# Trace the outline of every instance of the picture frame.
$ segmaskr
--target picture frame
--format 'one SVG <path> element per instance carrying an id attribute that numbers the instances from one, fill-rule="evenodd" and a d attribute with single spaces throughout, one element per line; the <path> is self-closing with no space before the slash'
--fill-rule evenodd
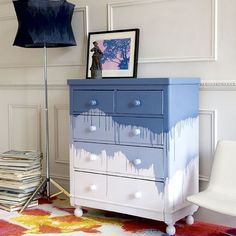
<path id="1" fill-rule="evenodd" d="M 100 62 L 101 74 L 101 78 L 133 78 L 137 77 L 137 65 L 139 42 L 139 29 L 136 28 L 132 29 L 128 29 L 108 31 L 93 32 L 89 32 L 88 36 L 87 59 L 86 74 L 86 78 L 94 78 L 94 71 L 91 75 L 91 71 L 94 70 L 94 62 L 96 62 L 95 54 L 94 49 L 95 42 L 99 48 L 101 52 L 99 58 Z"/>

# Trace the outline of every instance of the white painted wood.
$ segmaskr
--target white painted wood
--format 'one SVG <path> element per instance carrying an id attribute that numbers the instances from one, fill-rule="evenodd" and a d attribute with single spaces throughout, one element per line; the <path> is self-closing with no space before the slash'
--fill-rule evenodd
<path id="1" fill-rule="evenodd" d="M 107 197 L 108 201 L 115 202 L 119 203 L 124 206 L 130 206 L 142 209 L 143 208 L 147 210 L 148 209 L 160 212 L 164 212 L 164 198 L 163 194 L 159 193 L 155 182 L 151 181 L 147 181 L 138 179 L 123 178 L 108 176 L 108 185 L 107 189 L 108 189 Z M 117 191 L 118 189 L 123 190 L 121 191 Z"/>
<path id="2" fill-rule="evenodd" d="M 80 205 L 79 200 L 76 199 L 82 197 L 80 198 L 94 199 L 105 200 L 106 196 L 106 176 L 104 175 L 100 175 L 87 173 L 79 172 L 74 172 L 76 181 L 72 187 L 74 188 L 75 198 L 75 203 L 76 205 Z"/>

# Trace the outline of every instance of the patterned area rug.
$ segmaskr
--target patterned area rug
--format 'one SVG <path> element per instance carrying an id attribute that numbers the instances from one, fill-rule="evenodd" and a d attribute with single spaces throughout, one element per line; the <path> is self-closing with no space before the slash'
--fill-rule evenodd
<path id="1" fill-rule="evenodd" d="M 74 209 L 69 205 L 68 200 L 58 198 L 51 201 L 51 202 L 41 198 L 39 206 L 25 210 L 23 213 L 14 212 L 10 213 L 5 211 L 0 210 L 0 236 L 19 236 L 44 235 L 51 236 L 55 235 L 66 236 L 137 236 L 164 236 L 165 224 L 161 222 L 138 218 L 125 215 L 91 210 L 84 210 L 84 215 L 80 218 L 75 217 L 73 214 Z M 190 226 L 185 224 L 182 220 L 176 223 L 177 236 L 223 236 L 236 235 L 236 228 L 231 228 L 209 224 L 201 222 L 197 222 Z"/>

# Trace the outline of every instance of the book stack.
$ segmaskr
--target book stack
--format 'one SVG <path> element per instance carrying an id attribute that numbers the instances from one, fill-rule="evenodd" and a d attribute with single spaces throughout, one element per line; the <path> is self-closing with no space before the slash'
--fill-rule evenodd
<path id="1" fill-rule="evenodd" d="M 23 151 L 11 150 L 0 154 L 0 209 L 9 211 L 20 210 L 36 189 L 41 181 L 41 161 L 42 153 L 35 151 Z M 37 205 L 39 201 L 33 200 L 28 207 Z"/>

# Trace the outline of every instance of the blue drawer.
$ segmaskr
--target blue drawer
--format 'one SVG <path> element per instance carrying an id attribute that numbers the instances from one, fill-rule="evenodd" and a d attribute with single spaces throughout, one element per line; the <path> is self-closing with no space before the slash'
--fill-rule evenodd
<path id="1" fill-rule="evenodd" d="M 82 115 L 77 115 L 79 116 L 74 116 L 72 121 L 73 127 L 73 138 L 77 140 L 87 141 L 98 142 L 105 142 L 114 143 L 115 137 L 114 128 L 115 130 L 114 123 L 112 117 L 106 116 L 96 116 L 90 115 L 86 116 Z"/>
<path id="2" fill-rule="evenodd" d="M 163 138 L 164 122 L 162 118 L 130 117 L 115 117 L 115 119 L 118 124 L 117 123 L 118 141 L 116 141 L 120 144 L 128 145 L 147 146 L 162 146 L 164 142 L 163 143 Z"/>
<path id="3" fill-rule="evenodd" d="M 104 91 L 100 90 L 99 91 L 93 90 L 74 90 L 73 93 L 73 106 L 72 111 L 75 112 L 86 112 L 98 114 L 105 113 L 111 113 L 113 112 L 114 102 L 114 91 L 110 91 L 108 90 Z"/>
<path id="4" fill-rule="evenodd" d="M 140 91 L 117 91 L 117 100 L 116 98 L 117 107 L 116 109 L 117 113 L 132 114 L 145 114 L 162 115 L 163 113 L 163 91 L 159 90 L 151 91 L 138 90 Z"/>

